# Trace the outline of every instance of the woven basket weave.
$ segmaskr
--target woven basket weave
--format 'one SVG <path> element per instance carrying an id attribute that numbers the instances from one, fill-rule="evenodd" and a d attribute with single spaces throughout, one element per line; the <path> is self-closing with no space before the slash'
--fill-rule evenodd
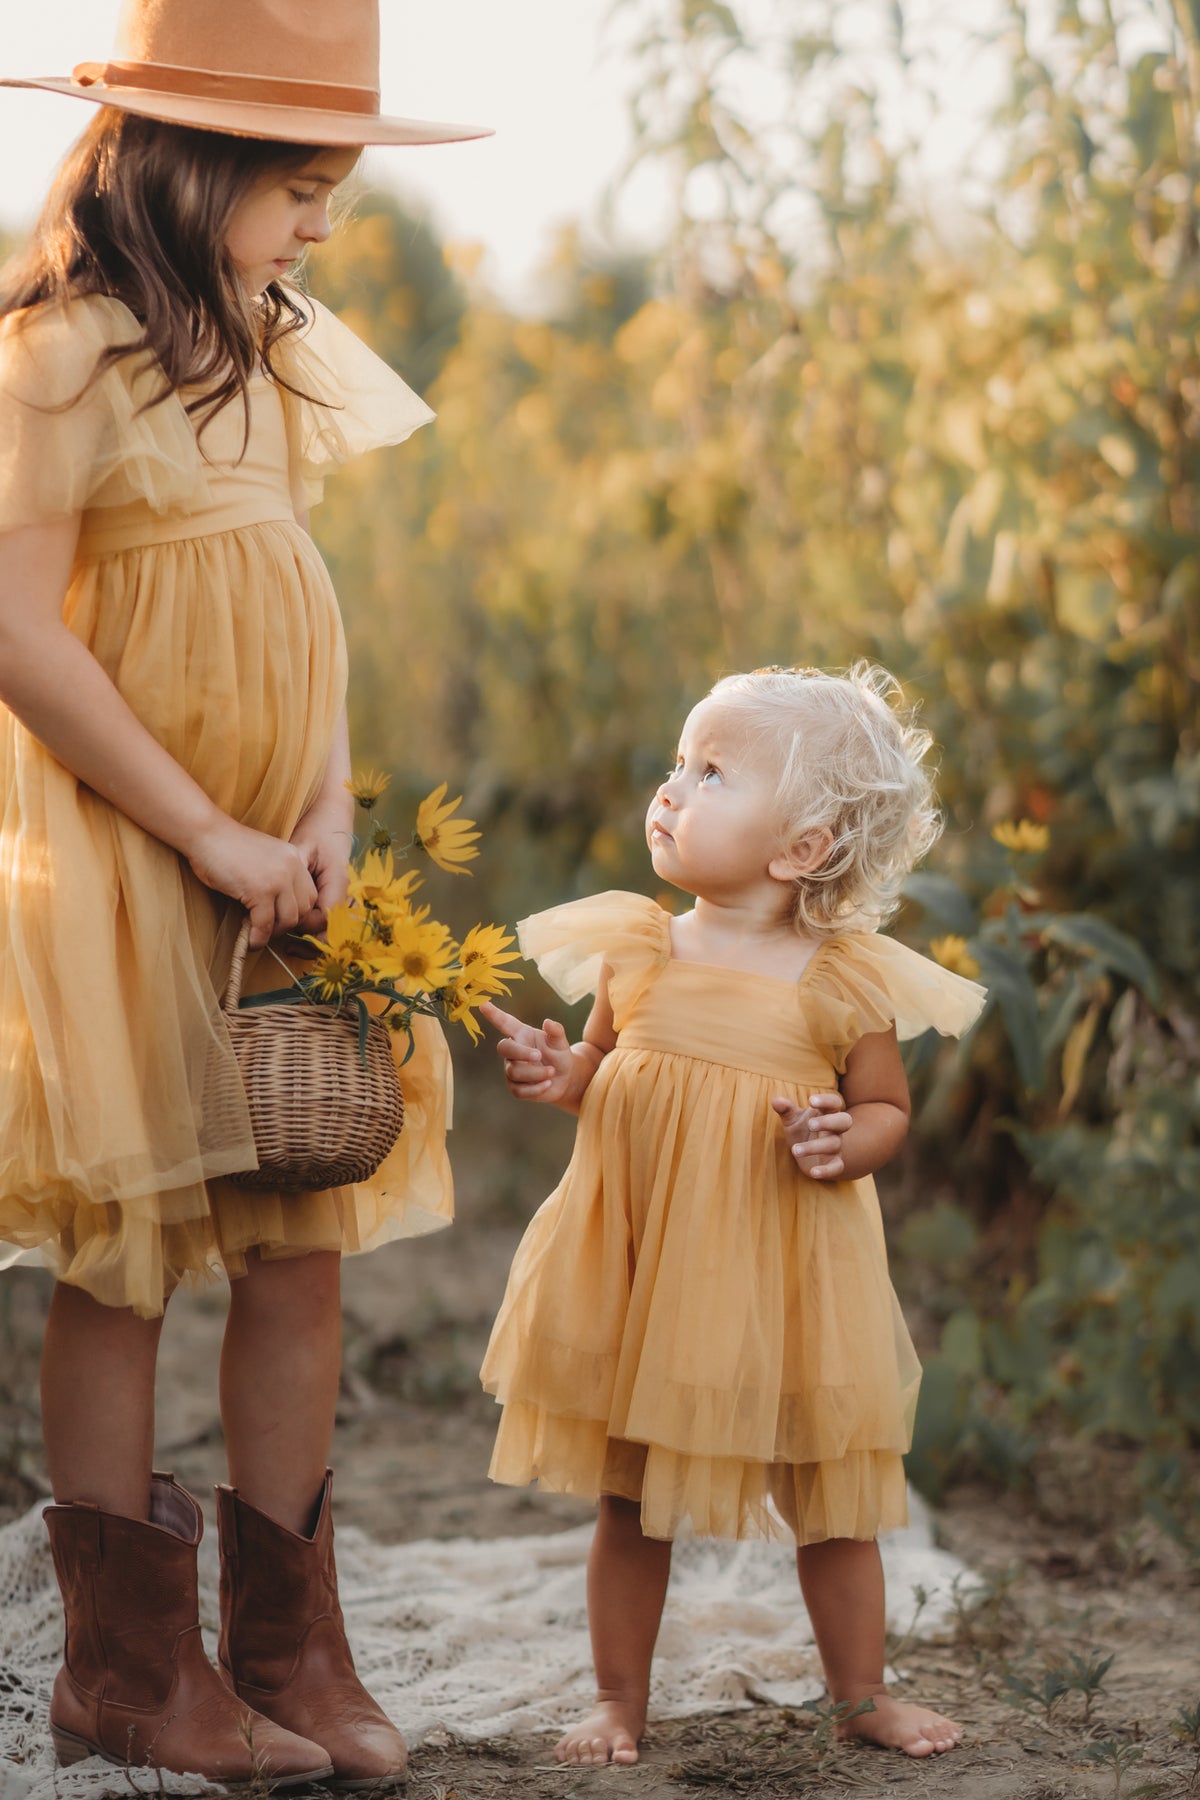
<path id="1" fill-rule="evenodd" d="M 259 1167 L 226 1178 L 248 1187 L 288 1190 L 316 1190 L 365 1180 L 377 1169 L 398 1138 L 403 1125 L 404 1104 L 388 1029 L 376 1018 L 369 1021 L 364 1058 L 360 1051 L 358 1007 L 347 1006 L 340 1013 L 321 1003 L 277 1003 L 249 1009 L 239 1006 L 249 934 L 249 923 L 244 923 L 236 943 L 223 1009 L 247 1100 Z"/>

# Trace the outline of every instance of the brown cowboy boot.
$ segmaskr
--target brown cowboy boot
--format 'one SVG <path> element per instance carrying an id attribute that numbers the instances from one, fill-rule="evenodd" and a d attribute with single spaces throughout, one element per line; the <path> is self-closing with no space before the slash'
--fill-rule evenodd
<path id="1" fill-rule="evenodd" d="M 197 1503 L 170 1475 L 153 1474 L 148 1521 L 107 1513 L 88 1503 L 49 1506 L 44 1512 L 65 1613 L 65 1661 L 55 1680 L 50 1710 L 51 1732 L 60 1765 L 97 1755 L 117 1764 L 144 1765 L 233 1783 L 262 1778 L 278 1788 L 322 1780 L 332 1769 L 325 1750 L 255 1714 L 233 1697 L 203 1651 L 198 1618 L 196 1554 L 203 1527 Z"/>
<path id="2" fill-rule="evenodd" d="M 289 1531 L 242 1499 L 234 1488 L 217 1486 L 221 1563 L 221 1629 L 218 1658 L 239 1697 L 288 1729 L 313 1736 L 331 1757 L 335 1773 L 325 1785 L 348 1791 L 398 1785 L 404 1780 L 408 1754 L 403 1738 L 359 1681 L 345 1634 L 337 1590 L 331 1510 L 331 1472 L 327 1471 L 315 1527 L 308 1538 Z"/>

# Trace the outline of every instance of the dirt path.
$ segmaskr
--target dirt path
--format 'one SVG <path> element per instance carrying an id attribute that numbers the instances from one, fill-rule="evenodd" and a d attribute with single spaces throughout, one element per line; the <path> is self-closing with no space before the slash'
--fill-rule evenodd
<path id="1" fill-rule="evenodd" d="M 554 1764 L 552 1740 L 531 1738 L 465 1743 L 433 1735 L 414 1757 L 410 1800 L 470 1800 L 496 1794 L 563 1800 L 620 1793 L 643 1800 L 689 1795 L 755 1795 L 767 1800 L 844 1793 L 980 1800 L 1133 1800 L 1134 1795 L 1200 1800 L 1198 1757 L 1168 1729 L 1184 1707 L 1200 1707 L 1200 1584 L 1171 1543 L 1143 1526 L 1083 1538 L 1075 1527 L 1041 1522 L 1010 1497 L 965 1493 L 940 1516 L 941 1540 L 986 1577 L 983 1602 L 961 1611 L 943 1641 L 901 1649 L 898 1687 L 959 1717 L 969 1734 L 963 1750 L 931 1763 L 827 1744 L 818 1717 L 768 1707 L 655 1725 L 638 1768 L 566 1770 Z M 478 1389 L 476 1372 L 518 1227 L 479 1220 L 467 1228 L 350 1261 L 346 1267 L 346 1378 L 337 1427 L 338 1517 L 384 1540 L 539 1533 L 587 1519 L 591 1509 L 572 1502 L 492 1487 L 485 1480 L 495 1409 Z M 224 1474 L 214 1384 L 225 1297 L 216 1290 L 174 1302 L 164 1334 L 158 1457 L 200 1495 Z M 36 1347 L 46 1290 L 44 1277 L 20 1271 L 5 1285 L 0 1331 L 8 1398 L 0 1397 L 0 1510 L 8 1517 L 29 1505 L 44 1485 L 33 1400 Z M 1085 1721 L 1083 1695 L 1072 1691 L 1045 1708 L 1013 1691 L 1012 1681 L 1040 1689 L 1046 1674 L 1114 1655 Z M 1104 1744 L 1123 1765 L 1087 1763 L 1088 1748 Z"/>

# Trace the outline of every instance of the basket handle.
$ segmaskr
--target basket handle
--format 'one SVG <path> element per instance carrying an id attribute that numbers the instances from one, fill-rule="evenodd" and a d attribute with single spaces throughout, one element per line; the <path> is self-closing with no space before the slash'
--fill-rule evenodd
<path id="1" fill-rule="evenodd" d="M 223 1011 L 228 1015 L 235 1015 L 238 1011 L 250 934 L 250 919 L 248 913 L 241 924 L 235 944 L 227 983 L 222 1003 Z"/>

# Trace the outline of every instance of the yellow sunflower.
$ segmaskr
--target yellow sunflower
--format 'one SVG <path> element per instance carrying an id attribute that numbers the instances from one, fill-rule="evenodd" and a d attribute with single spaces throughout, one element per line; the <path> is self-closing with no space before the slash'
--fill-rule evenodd
<path id="1" fill-rule="evenodd" d="M 483 1035 L 483 1029 L 473 1013 L 472 1007 L 482 996 L 470 992 L 459 982 L 453 982 L 441 991 L 441 1001 L 445 1008 L 445 1016 L 448 1022 L 464 1025 L 473 1043 L 478 1043 Z"/>
<path id="2" fill-rule="evenodd" d="M 389 943 L 372 947 L 368 963 L 372 974 L 408 996 L 435 991 L 449 983 L 454 966 L 456 946 L 447 928 L 437 921 L 409 916 L 398 920 L 392 925 Z"/>
<path id="3" fill-rule="evenodd" d="M 991 830 L 992 839 L 1011 852 L 1019 854 L 1041 854 L 1047 849 L 1050 841 L 1049 828 L 1028 819 L 1018 821 L 1006 820 L 997 823 Z"/>
<path id="4" fill-rule="evenodd" d="M 457 985 L 474 1000 L 490 995 L 510 993 L 509 981 L 521 978 L 518 972 L 507 969 L 505 965 L 520 959 L 518 951 L 507 948 L 516 941 L 499 926 L 490 924 L 473 926 L 462 941 L 459 952 L 460 975 Z"/>
<path id="5" fill-rule="evenodd" d="M 374 907 L 389 916 L 407 905 L 410 896 L 421 884 L 420 874 L 411 870 L 397 876 L 390 850 L 369 850 L 363 855 L 360 868 L 351 872 L 349 888 L 350 896 L 360 905 Z"/>
<path id="6" fill-rule="evenodd" d="M 342 785 L 352 794 L 357 804 L 369 813 L 389 785 L 392 779 L 389 773 L 373 770 L 359 770 Z"/>
<path id="7" fill-rule="evenodd" d="M 422 801 L 418 810 L 415 835 L 421 846 L 439 867 L 450 873 L 469 873 L 459 866 L 479 855 L 476 841 L 480 835 L 473 820 L 452 817 L 461 802 L 461 795 L 452 801 L 443 803 L 448 785 L 444 782 Z"/>
<path id="8" fill-rule="evenodd" d="M 370 933 L 369 922 L 351 906 L 345 903 L 339 903 L 330 907 L 326 916 L 326 925 L 323 937 L 307 936 L 303 940 L 313 945 L 321 952 L 332 951 L 337 954 L 358 952 L 369 939 Z"/>
<path id="9" fill-rule="evenodd" d="M 966 939 L 956 934 L 947 934 L 930 941 L 929 947 L 931 955 L 943 967 L 969 979 L 976 979 L 980 972 L 980 964 L 969 952 Z"/>
<path id="10" fill-rule="evenodd" d="M 357 984 L 362 972 L 358 958 L 347 948 L 333 949 L 326 948 L 312 969 L 308 971 L 308 977 L 321 1000 L 328 1001 L 339 1001 L 345 996 L 349 988 Z"/>

